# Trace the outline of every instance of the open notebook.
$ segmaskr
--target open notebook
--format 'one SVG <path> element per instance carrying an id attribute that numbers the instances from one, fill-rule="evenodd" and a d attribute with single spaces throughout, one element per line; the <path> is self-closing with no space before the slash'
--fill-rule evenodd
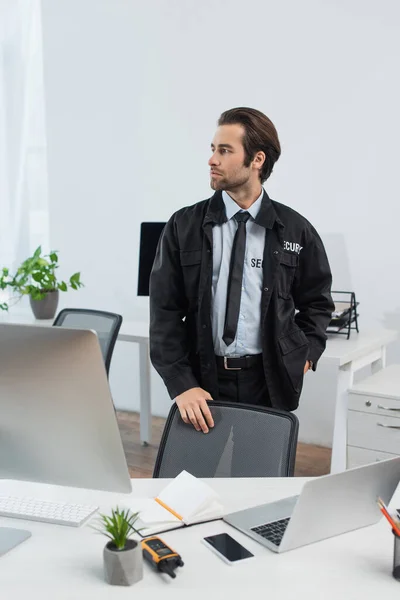
<path id="1" fill-rule="evenodd" d="M 209 486 L 186 471 L 182 471 L 174 480 L 170 482 L 156 498 L 145 500 L 131 508 L 139 512 L 139 518 L 135 524 L 136 528 L 141 529 L 140 536 L 145 537 L 164 531 L 223 517 L 223 508 L 218 496 Z"/>

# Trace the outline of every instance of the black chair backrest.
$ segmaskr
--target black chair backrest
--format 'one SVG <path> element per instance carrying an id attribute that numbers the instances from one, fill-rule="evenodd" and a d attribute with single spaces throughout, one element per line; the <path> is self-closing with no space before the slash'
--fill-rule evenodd
<path id="1" fill-rule="evenodd" d="M 210 400 L 208 404 L 214 420 L 214 427 L 206 434 L 196 431 L 193 426 L 184 423 L 175 402 L 171 408 L 164 429 L 152 477 L 173 478 L 184 469 L 197 477 L 278 477 L 293 476 L 298 436 L 298 419 L 294 414 L 276 409 L 257 406 Z"/>
<path id="2" fill-rule="evenodd" d="M 81 329 L 92 329 L 97 333 L 101 349 L 105 364 L 107 375 L 109 374 L 109 368 L 115 344 L 122 322 L 122 316 L 115 313 L 107 312 L 98 310 L 84 309 L 67 308 L 60 311 L 53 322 L 53 326 Z"/>

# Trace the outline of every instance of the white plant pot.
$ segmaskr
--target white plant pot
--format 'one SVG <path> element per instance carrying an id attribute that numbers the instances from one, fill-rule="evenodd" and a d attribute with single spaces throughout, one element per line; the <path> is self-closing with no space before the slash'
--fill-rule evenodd
<path id="1" fill-rule="evenodd" d="M 130 586 L 142 579 L 143 575 L 143 563 L 142 548 L 140 542 L 129 539 L 124 550 L 118 550 L 110 541 L 105 547 L 103 552 L 105 580 L 112 585 Z"/>

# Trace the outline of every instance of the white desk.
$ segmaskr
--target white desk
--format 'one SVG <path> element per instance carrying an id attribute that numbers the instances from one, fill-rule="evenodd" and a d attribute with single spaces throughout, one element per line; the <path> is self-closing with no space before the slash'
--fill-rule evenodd
<path id="1" fill-rule="evenodd" d="M 338 374 L 337 381 L 331 465 L 331 472 L 339 472 L 346 469 L 347 423 L 348 397 L 348 389 L 353 385 L 354 375 L 357 371 L 369 365 L 374 373 L 385 367 L 386 357 L 386 346 L 397 339 L 397 331 L 379 330 L 356 333 L 352 332 L 349 340 L 344 336 L 338 335 L 329 337 L 326 349 L 321 359 L 321 363 L 332 365 L 337 369 Z"/>
<path id="2" fill-rule="evenodd" d="M 321 366 L 328 365 L 333 367 L 336 373 L 335 381 L 334 416 L 332 447 L 331 472 L 339 472 L 346 469 L 347 421 L 348 396 L 347 391 L 353 383 L 354 373 L 366 366 L 370 365 L 374 373 L 385 366 L 386 346 L 397 339 L 397 332 L 381 329 L 373 331 L 352 332 L 349 341 L 342 335 L 329 335 L 326 349 L 319 362 Z M 151 443 L 151 396 L 149 348 L 149 325 L 146 321 L 128 322 L 123 321 L 117 340 L 139 344 L 140 402 L 140 437 L 142 444 Z M 14 314 L 10 311 L 9 315 L 3 319 L 13 323 L 33 323 L 41 325 L 51 325 L 52 321 L 36 321 L 31 313 L 21 314 Z M 307 386 L 313 385 L 313 377 L 318 376 L 318 369 L 316 374 L 311 373 L 307 375 Z M 318 403 L 318 410 L 322 409 Z"/>
<path id="3" fill-rule="evenodd" d="M 175 580 L 155 572 L 145 563 L 143 580 L 132 587 L 112 587 L 103 581 L 102 550 L 107 540 L 87 526 L 79 529 L 69 527 L 2 518 L 0 526 L 12 526 L 29 529 L 33 534 L 30 539 L 0 558 L 0 586 L 2 597 L 17 600 L 40 597 L 45 600 L 77 600 L 125 598 L 139 598 L 142 593 L 150 593 L 149 598 L 154 599 L 157 593 L 166 600 L 174 598 L 241 598 L 257 591 L 262 598 L 301 599 L 336 599 L 357 600 L 398 599 L 400 592 L 400 585 L 392 576 L 393 538 L 390 528 L 384 519 L 376 525 L 352 532 L 279 555 L 268 550 L 221 521 L 213 522 L 162 534 L 162 538 L 182 555 L 185 566 L 179 569 Z M 135 498 L 155 496 L 166 484 L 166 480 L 132 480 L 133 492 L 131 496 L 27 483 L 0 481 L 0 493 L 33 495 L 38 498 L 95 503 L 105 512 L 117 504 L 135 509 Z M 227 510 L 231 511 L 297 493 L 305 480 L 297 478 L 267 479 L 216 479 L 207 481 L 219 494 Z M 227 531 L 255 555 L 253 559 L 234 566 L 228 566 L 199 542 L 203 536 Z M 399 490 L 393 499 L 392 506 L 400 506 Z"/>
<path id="4" fill-rule="evenodd" d="M 142 321 L 134 322 L 123 322 L 118 337 L 120 341 L 139 343 L 139 364 L 140 386 L 140 439 L 143 445 L 151 444 L 151 380 L 150 369 L 149 346 L 149 324 Z"/>

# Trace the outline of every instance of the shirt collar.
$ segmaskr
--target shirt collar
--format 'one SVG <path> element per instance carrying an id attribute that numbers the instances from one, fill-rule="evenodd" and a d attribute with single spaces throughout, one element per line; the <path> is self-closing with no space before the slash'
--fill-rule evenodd
<path id="1" fill-rule="evenodd" d="M 205 229 L 210 225 L 221 225 L 227 221 L 226 212 L 221 190 L 217 190 L 212 197 L 208 199 L 208 203 L 206 205 L 206 212 L 204 216 L 202 227 Z M 255 222 L 259 225 L 267 229 L 271 229 L 274 227 L 275 223 L 281 227 L 285 226 L 277 214 L 272 201 L 264 189 L 260 209 Z"/>
<path id="2" fill-rule="evenodd" d="M 225 207 L 226 216 L 228 221 L 239 211 L 242 210 L 238 205 L 229 195 L 226 191 L 222 191 L 222 197 Z M 251 217 L 255 220 L 260 210 L 264 191 L 262 187 L 260 196 L 257 199 L 247 210 Z"/>

